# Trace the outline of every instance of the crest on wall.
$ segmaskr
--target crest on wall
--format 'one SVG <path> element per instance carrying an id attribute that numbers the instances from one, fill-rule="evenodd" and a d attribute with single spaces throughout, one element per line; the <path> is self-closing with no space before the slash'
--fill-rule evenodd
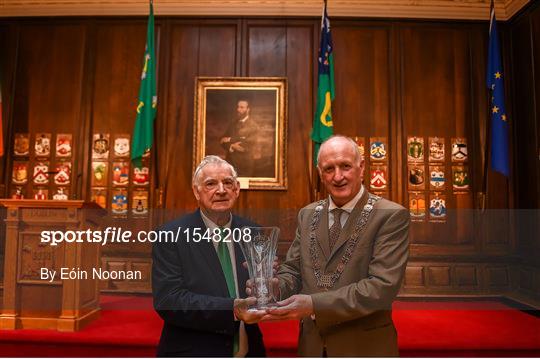
<path id="1" fill-rule="evenodd" d="M 57 164 L 55 172 L 54 179 L 55 184 L 60 185 L 67 185 L 70 183 L 71 171 L 71 163 L 69 162 L 61 162 Z"/>
<path id="2" fill-rule="evenodd" d="M 17 133 L 15 134 L 14 143 L 14 155 L 17 156 L 28 156 L 29 154 L 30 142 L 29 138 L 29 134 L 25 133 Z"/>
<path id="3" fill-rule="evenodd" d="M 429 137 L 429 161 L 436 162 L 442 162 L 444 161 L 445 153 L 445 143 L 444 138 L 436 137 Z"/>
<path id="4" fill-rule="evenodd" d="M 407 157 L 409 162 L 422 162 L 424 159 L 424 137 L 409 136 L 407 140 Z"/>
<path id="5" fill-rule="evenodd" d="M 47 162 L 39 162 L 34 166 L 33 175 L 33 182 L 36 184 L 41 185 L 48 184 L 49 180 L 49 163 Z"/>
<path id="6" fill-rule="evenodd" d="M 434 194 L 430 196 L 429 212 L 430 216 L 430 220 L 435 221 L 445 221 L 447 212 L 446 203 L 446 199 L 444 195 Z"/>
<path id="7" fill-rule="evenodd" d="M 63 187 L 59 187 L 58 189 L 57 187 L 57 191 L 53 196 L 53 200 L 67 200 L 69 199 L 68 194 L 68 189 Z"/>
<path id="8" fill-rule="evenodd" d="M 150 177 L 149 167 L 147 165 L 143 164 L 139 166 L 134 166 L 133 171 L 133 177 L 132 181 L 134 185 L 141 186 L 149 185 Z"/>
<path id="9" fill-rule="evenodd" d="M 423 165 L 416 165 L 410 164 L 408 167 L 408 186 L 410 190 L 417 190 L 425 188 L 425 171 Z"/>
<path id="10" fill-rule="evenodd" d="M 385 161 L 387 158 L 387 142 L 385 137 L 373 137 L 370 141 L 370 159 L 373 161 Z"/>
<path id="11" fill-rule="evenodd" d="M 377 166 L 371 166 L 370 177 L 370 183 L 371 189 L 375 190 L 379 190 L 386 189 L 387 187 L 388 178 L 387 173 L 387 166 L 383 165 L 379 165 Z"/>
<path id="12" fill-rule="evenodd" d="M 123 189 L 114 189 L 113 192 L 112 196 L 111 209 L 114 214 L 127 214 L 128 209 L 128 205 L 127 190 Z"/>
<path id="13" fill-rule="evenodd" d="M 467 161 L 468 155 L 467 142 L 465 138 L 452 138 L 452 162 L 462 162 Z"/>
<path id="14" fill-rule="evenodd" d="M 127 186 L 129 182 L 129 163 L 127 162 L 114 162 L 112 166 L 112 181 L 113 185 L 122 186 Z"/>
<path id="15" fill-rule="evenodd" d="M 36 157 L 47 157 L 50 155 L 51 143 L 51 134 L 47 133 L 38 133 L 37 135 L 36 133 L 36 138 L 34 148 Z"/>
<path id="16" fill-rule="evenodd" d="M 468 170 L 466 166 L 452 166 L 452 184 L 454 192 L 461 192 L 465 191 L 466 192 L 469 188 L 469 183 Z"/>
<path id="17" fill-rule="evenodd" d="M 148 212 L 148 192 L 146 191 L 134 191 L 133 193 L 132 204 L 132 211 L 133 215 L 137 215 L 142 216 L 146 215 Z"/>
<path id="18" fill-rule="evenodd" d="M 436 166 L 429 166 L 430 178 L 430 189 L 433 190 L 438 190 L 436 191 L 444 190 L 446 181 L 444 169 L 444 166 L 434 165 Z"/>
<path id="19" fill-rule="evenodd" d="M 97 133 L 93 135 L 92 152 L 92 158 L 97 159 L 105 159 L 109 157 L 109 134 Z"/>
<path id="20" fill-rule="evenodd" d="M 95 161 L 97 162 L 92 162 L 92 172 L 91 185 L 94 186 L 107 186 L 108 182 L 108 164 L 107 162 L 103 162 Z"/>
<path id="21" fill-rule="evenodd" d="M 71 157 L 72 153 L 72 135 L 70 134 L 58 134 L 56 140 L 56 157 L 62 157 L 64 158 Z"/>
<path id="22" fill-rule="evenodd" d="M 409 209 L 412 222 L 413 221 L 421 221 L 425 219 L 426 213 L 426 205 L 425 196 L 423 193 L 419 193 L 409 192 Z"/>
<path id="23" fill-rule="evenodd" d="M 25 197 L 24 192 L 24 188 L 22 187 L 17 187 L 13 189 L 12 190 L 11 195 L 11 199 L 24 199 Z"/>
<path id="24" fill-rule="evenodd" d="M 105 188 L 92 188 L 91 191 L 91 201 L 94 202 L 103 208 L 107 208 L 107 189 Z"/>
<path id="25" fill-rule="evenodd" d="M 117 157 L 129 157 L 130 151 L 130 136 L 128 135 L 117 135 L 114 141 L 114 156 Z"/>
<path id="26" fill-rule="evenodd" d="M 14 162 L 13 164 L 12 175 L 12 182 L 16 184 L 26 184 L 28 181 L 28 162 Z"/>
<path id="27" fill-rule="evenodd" d="M 35 200 L 47 200 L 48 198 L 48 189 L 44 188 L 38 188 L 33 190 Z"/>

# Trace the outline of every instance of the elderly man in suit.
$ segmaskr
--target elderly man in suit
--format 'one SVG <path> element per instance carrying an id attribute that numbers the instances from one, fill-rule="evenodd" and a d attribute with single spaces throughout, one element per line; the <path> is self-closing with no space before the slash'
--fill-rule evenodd
<path id="1" fill-rule="evenodd" d="M 154 306 L 164 323 L 158 349 L 158 356 L 218 357 L 237 356 L 265 356 L 265 351 L 260 330 L 256 324 L 266 312 L 247 310 L 248 305 L 256 303 L 255 298 L 239 299 L 245 297 L 244 284 L 248 278 L 247 270 L 243 266 L 244 258 L 238 243 L 227 239 L 226 233 L 238 228 L 256 225 L 250 221 L 232 214 L 231 210 L 240 193 L 236 170 L 227 162 L 216 156 L 206 156 L 193 174 L 193 192 L 199 204 L 199 209 L 164 225 L 160 230 L 182 233 L 182 237 L 175 243 L 155 243 L 153 247 L 153 258 L 152 279 Z"/>
<path id="2" fill-rule="evenodd" d="M 362 185 L 364 170 L 364 161 L 355 142 L 345 136 L 334 136 L 322 144 L 318 156 L 318 171 L 329 194 L 327 199 L 308 205 L 299 212 L 296 236 L 277 275 L 281 300 L 278 308 L 269 310 L 265 319 L 276 320 L 301 319 L 301 326 L 298 353 L 304 356 L 398 356 L 397 333 L 392 321 L 391 305 L 400 288 L 408 257 L 408 232 L 410 219 L 408 211 L 402 206 L 369 193 Z"/>

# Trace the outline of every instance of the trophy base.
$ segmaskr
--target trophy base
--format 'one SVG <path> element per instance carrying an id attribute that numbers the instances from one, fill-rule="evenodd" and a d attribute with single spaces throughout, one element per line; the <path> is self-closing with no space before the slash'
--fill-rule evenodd
<path id="1" fill-rule="evenodd" d="M 269 298 L 261 297 L 262 298 L 257 298 L 257 303 L 252 306 L 249 307 L 248 310 L 249 311 L 265 310 L 266 309 L 277 308 L 278 306 L 276 302 L 273 298 Z"/>
<path id="2" fill-rule="evenodd" d="M 255 306 L 251 307 L 246 311 L 250 312 L 253 312 L 262 310 L 278 308 L 277 304 L 273 303 L 272 304 L 268 304 L 260 306 Z"/>

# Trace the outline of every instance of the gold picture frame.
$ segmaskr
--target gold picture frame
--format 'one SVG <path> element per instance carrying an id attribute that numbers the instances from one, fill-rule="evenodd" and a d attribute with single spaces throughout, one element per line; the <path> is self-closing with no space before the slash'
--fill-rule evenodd
<path id="1" fill-rule="evenodd" d="M 217 155 L 231 163 L 237 170 L 241 188 L 263 190 L 287 190 L 286 160 L 287 152 L 286 116 L 287 112 L 287 83 L 285 78 L 265 77 L 197 77 L 195 86 L 196 90 L 194 112 L 194 143 L 193 170 L 206 155 Z"/>

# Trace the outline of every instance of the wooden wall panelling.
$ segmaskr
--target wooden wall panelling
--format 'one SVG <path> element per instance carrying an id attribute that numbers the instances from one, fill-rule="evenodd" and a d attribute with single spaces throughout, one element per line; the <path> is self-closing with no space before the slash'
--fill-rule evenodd
<path id="1" fill-rule="evenodd" d="M 237 23 L 235 22 L 228 24 L 209 24 L 200 27 L 198 43 L 199 49 L 198 76 L 234 76 L 236 71 L 237 53 L 237 47 L 238 45 L 237 36 L 239 29 Z"/>
<path id="2" fill-rule="evenodd" d="M 13 115 L 14 125 L 13 132 L 20 132 L 29 131 L 33 134 L 40 131 L 53 133 L 62 132 L 76 133 L 81 103 L 81 87 L 83 71 L 84 42 L 85 26 L 65 23 L 53 25 L 46 23 L 39 23 L 34 25 L 22 26 L 21 29 L 18 60 L 17 79 L 15 90 L 15 101 Z"/>
<path id="3" fill-rule="evenodd" d="M 474 224 L 470 211 L 456 212 L 456 208 L 473 209 L 472 196 L 474 188 L 470 188 L 469 193 L 457 195 L 453 194 L 452 189 L 451 137 L 467 137 L 469 149 L 469 167 L 472 157 L 477 155 L 470 152 L 472 125 L 470 109 L 471 105 L 470 76 L 467 29 L 459 26 L 424 24 L 403 25 L 401 41 L 402 50 L 401 85 L 402 90 L 403 142 L 405 146 L 401 150 L 406 153 L 407 136 L 422 136 L 427 146 L 429 136 L 445 137 L 445 169 L 447 181 L 445 193 L 448 216 L 446 223 L 433 223 L 427 222 L 413 223 L 411 227 L 411 243 L 442 246 L 467 244 L 468 248 L 462 247 L 468 253 L 474 243 L 472 228 Z M 426 207 L 429 207 L 429 196 L 431 192 L 426 190 Z M 407 179 L 405 175 L 403 179 L 404 192 L 407 192 Z M 423 163 L 427 170 L 428 163 L 427 158 Z M 401 165 L 407 166 L 405 158 Z M 473 177 L 473 173 L 469 171 L 469 176 Z M 408 172 L 407 167 L 403 171 Z"/>
<path id="4" fill-rule="evenodd" d="M 512 89 L 515 95 L 513 99 L 513 115 L 515 150 L 515 175 L 516 179 L 514 187 L 516 195 L 516 241 L 517 251 L 521 259 L 521 265 L 517 270 L 517 289 L 525 295 L 539 299 L 540 295 L 538 256 L 540 256 L 540 160 L 540 87 L 539 83 L 540 63 L 540 5 L 532 6 L 511 24 L 511 31 Z"/>
<path id="5" fill-rule="evenodd" d="M 114 280 L 110 279 L 101 281 L 100 286 L 101 291 L 110 292 L 141 293 L 146 293 L 151 291 L 151 269 L 152 263 L 151 258 L 128 258 L 124 256 L 120 256 L 116 257 L 113 256 L 109 257 L 101 257 L 101 266 L 103 270 L 112 271 L 141 271 L 141 279 L 123 280 Z"/>
<path id="6" fill-rule="evenodd" d="M 13 104 L 14 99 L 13 94 L 13 90 L 16 79 L 17 54 L 18 44 L 19 28 L 13 24 L 9 23 L 0 25 L 0 48 L 2 48 L 4 56 L 0 57 L 0 82 L 2 97 L 2 124 L 4 147 L 4 155 L 0 162 L 0 174 L 2 181 L 0 188 L 0 192 L 4 197 L 8 196 L 9 186 L 11 179 L 11 157 L 9 153 L 11 148 L 12 137 L 12 133 L 11 129 L 13 126 L 12 120 Z M 0 223 L 0 280 L 4 279 L 3 278 L 4 263 L 3 258 L 4 256 L 6 225 L 3 219 Z M 4 207 L 0 211 L 1 218 L 6 218 L 6 211 Z"/>
<path id="7" fill-rule="evenodd" d="M 317 73 L 315 62 L 318 47 L 312 42 L 318 30 L 311 21 L 297 22 L 290 21 L 287 27 L 287 60 L 286 64 L 288 87 L 288 122 L 287 143 L 288 147 L 287 172 L 289 189 L 285 196 L 279 196 L 283 204 L 280 209 L 280 225 L 282 229 L 281 239 L 286 242 L 293 239 L 297 224 L 297 216 L 299 209 L 311 202 L 311 198 L 313 162 L 312 161 L 310 132 L 312 127 L 314 112 L 313 94 L 316 90 L 313 75 Z M 288 250 L 290 243 L 287 242 L 284 251 Z"/>
<path id="8" fill-rule="evenodd" d="M 98 27 L 94 21 L 89 21 L 85 23 L 86 29 L 85 54 L 83 69 L 81 101 L 79 131 L 78 138 L 80 138 L 79 144 L 77 144 L 76 158 L 80 159 L 77 164 L 76 169 L 79 177 L 77 183 L 76 193 L 78 194 L 78 198 L 88 200 L 91 196 L 88 182 L 89 182 L 92 175 L 90 165 L 92 156 L 91 143 L 91 136 L 93 125 L 93 103 L 95 76 L 95 62 L 98 51 L 96 51 L 96 35 Z"/>
<path id="9" fill-rule="evenodd" d="M 167 112 L 159 120 L 167 130 L 166 137 L 166 156 L 159 161 L 167 163 L 159 178 L 163 178 L 166 193 L 165 204 L 168 219 L 176 216 L 182 212 L 189 211 L 196 207 L 196 202 L 191 192 L 192 160 L 193 150 L 193 137 L 195 82 L 196 76 L 235 76 L 237 57 L 237 40 L 239 29 L 236 21 L 215 21 L 209 22 L 196 22 L 172 21 L 170 25 L 170 40 L 171 44 L 167 91 Z"/>
<path id="10" fill-rule="evenodd" d="M 250 21 L 247 22 L 247 31 L 246 38 L 247 42 L 246 55 L 246 61 L 247 67 L 246 72 L 246 76 L 257 76 L 261 77 L 282 76 L 286 76 L 287 36 L 287 28 L 284 21 L 275 21 L 265 23 Z"/>
<path id="11" fill-rule="evenodd" d="M 531 232 L 531 238 L 534 243 L 533 245 L 535 249 L 529 256 L 532 259 L 531 262 L 539 263 L 533 259 L 540 257 L 540 167 L 540 7 L 537 3 L 537 7 L 533 9 L 531 13 L 532 37 L 533 68 L 534 80 L 534 101 L 535 105 L 534 114 L 535 121 L 531 121 L 531 131 L 536 130 L 535 148 L 534 157 L 537 159 L 536 164 L 531 171 L 536 183 L 536 189 L 533 187 L 529 188 L 531 193 L 536 193 L 536 202 L 534 206 L 535 211 L 530 211 L 528 215 L 534 218 L 531 223 L 536 223 Z M 536 271 L 536 296 L 540 299 L 540 270 L 537 266 Z"/>
<path id="12" fill-rule="evenodd" d="M 535 108 L 535 116 L 536 120 L 533 124 L 533 126 L 536 130 L 536 158 L 540 160 L 540 80 L 539 82 L 540 72 L 540 7 L 537 3 L 537 7 L 533 9 L 531 13 L 532 37 L 531 43 L 533 48 L 532 50 L 533 54 L 533 72 L 535 80 L 534 82 L 535 86 L 534 90 Z M 536 162 L 535 174 L 537 187 L 536 188 L 536 208 L 540 208 L 540 162 Z"/>
<path id="13" fill-rule="evenodd" d="M 410 261 L 406 269 L 405 278 L 402 289 L 402 294 L 407 295 L 416 295 L 420 294 L 429 295 L 451 294 L 456 295 L 468 295 L 472 294 L 485 295 L 507 293 L 511 285 L 512 278 L 511 277 L 512 266 L 506 263 L 502 263 L 500 259 L 491 260 L 485 261 L 475 261 L 467 262 L 438 260 L 432 261 Z M 532 279 L 532 275 L 525 279 L 528 284 L 532 287 L 529 277 Z M 525 277 L 522 272 L 521 276 Z"/>
<path id="14" fill-rule="evenodd" d="M 198 68 L 199 46 L 198 40 L 199 36 L 199 26 L 191 24 L 184 24 L 172 21 L 170 27 L 169 42 L 170 46 L 166 96 L 164 100 L 167 104 L 165 113 L 161 112 L 157 120 L 158 130 L 162 136 L 162 144 L 166 149 L 158 161 L 164 164 L 158 169 L 160 172 L 159 177 L 163 183 L 165 194 L 164 208 L 167 208 L 168 212 L 175 210 L 186 210 L 195 206 L 195 202 L 191 193 L 191 181 L 192 165 L 191 160 L 193 144 L 193 121 L 194 83 Z M 173 219 L 172 215 L 165 219 Z"/>
<path id="15" fill-rule="evenodd" d="M 423 266 L 408 264 L 405 273 L 404 281 L 403 286 L 405 288 L 426 288 L 425 275 L 425 269 Z"/>
<path id="16" fill-rule="evenodd" d="M 539 231 L 538 216 L 538 192 L 534 190 L 538 185 L 538 160 L 537 156 L 538 144 L 537 135 L 534 130 L 536 126 L 535 103 L 534 95 L 535 91 L 535 73 L 533 69 L 532 27 L 530 15 L 517 20 L 512 29 L 512 49 L 514 90 L 516 94 L 513 103 L 513 121 L 515 125 L 516 161 L 516 200 L 519 210 L 516 214 L 516 230 L 518 251 L 523 257 L 525 262 L 532 263 L 537 262 L 538 254 L 540 253 L 538 235 Z"/>
<path id="17" fill-rule="evenodd" d="M 245 65 L 245 76 L 254 77 L 287 77 L 287 58 L 289 54 L 287 48 L 288 32 L 285 20 L 246 20 L 244 25 L 243 40 L 244 48 L 242 52 Z M 287 191 L 242 191 L 237 204 L 239 212 L 258 223 L 278 226 L 283 229 L 290 227 L 295 227 L 294 222 L 281 226 L 281 221 L 287 216 L 280 208 L 290 208 L 286 205 L 288 192 L 293 192 L 292 188 L 298 183 L 298 179 L 289 178 Z M 301 168 L 308 165 L 298 156 L 291 157 L 290 151 L 286 161 L 286 174 L 291 166 L 297 166 Z M 297 115 L 287 108 L 287 134 L 293 133 L 293 126 L 298 120 L 292 118 Z M 292 237 L 286 238 L 289 234 L 280 232 L 280 241 L 291 241 Z M 292 95 L 289 91 L 285 100 L 289 102 Z M 293 146 L 290 150 L 295 151 L 299 150 L 298 146 Z M 283 251 L 284 244 L 279 248 Z M 287 145 L 292 146 L 288 140 Z"/>
<path id="18" fill-rule="evenodd" d="M 370 166 L 372 162 L 369 158 L 370 137 L 386 137 L 388 147 L 391 152 L 395 144 L 390 131 L 392 124 L 392 112 L 390 100 L 393 82 L 391 67 L 391 28 L 385 25 L 335 21 L 332 28 L 334 44 L 334 59 L 336 90 L 336 97 L 333 108 L 334 130 L 335 134 L 344 134 L 350 136 L 360 136 L 364 138 L 366 154 L 366 168 L 364 176 L 364 184 L 370 192 Z M 388 151 L 389 160 L 383 164 L 388 166 L 388 178 L 386 194 L 398 183 L 393 167 L 394 159 Z"/>
<path id="19" fill-rule="evenodd" d="M 13 105 L 13 87 L 16 80 L 15 76 L 16 72 L 19 28 L 11 23 L 7 23 L 0 26 L 0 46 L 3 50 L 4 55 L 0 59 L 0 82 L 2 98 L 2 131 L 4 147 L 4 155 L 0 164 L 0 177 L 3 181 L 0 192 L 6 196 L 8 192 L 8 184 L 11 177 L 10 168 L 9 157 L 10 144 L 12 140 L 11 131 L 12 124 L 11 121 L 11 116 Z"/>
<path id="20" fill-rule="evenodd" d="M 512 76 L 514 83 L 513 89 L 516 93 L 513 106 L 514 110 L 513 114 L 515 126 L 514 136 L 516 144 L 516 154 L 521 160 L 516 162 L 516 199 L 518 207 L 524 209 L 536 207 L 536 198 L 537 194 L 530 191 L 536 184 L 533 168 L 537 159 L 531 155 L 536 151 L 535 146 L 535 133 L 532 131 L 534 107 L 533 97 L 524 93 L 530 94 L 534 92 L 534 78 L 531 76 L 532 66 L 531 29 L 530 18 L 526 16 L 520 19 L 513 25 L 511 34 L 512 44 L 513 71 Z M 518 233 L 521 232 L 521 227 L 528 231 L 528 226 L 522 227 L 527 223 L 522 223 L 518 228 Z M 522 237 L 519 233 L 517 237 Z M 522 245 L 527 243 L 519 243 Z"/>
<path id="21" fill-rule="evenodd" d="M 392 24 L 390 40 L 393 45 L 390 48 L 390 63 L 391 79 L 390 106 L 392 119 L 391 121 L 390 136 L 393 142 L 390 152 L 391 157 L 394 159 L 391 168 L 392 172 L 397 180 L 394 180 L 392 186 L 393 200 L 407 208 L 407 204 L 408 196 L 402 182 L 405 177 L 407 172 L 401 164 L 406 161 L 407 155 L 402 149 L 406 146 L 406 139 L 403 138 L 403 103 L 402 99 L 403 83 L 401 74 L 403 65 L 402 60 L 403 45 L 401 40 L 402 34 L 399 24 Z"/>
<path id="22" fill-rule="evenodd" d="M 489 288 L 493 289 L 507 288 L 510 283 L 508 269 L 507 267 L 499 265 L 489 265 L 486 267 L 487 285 Z"/>
<path id="23" fill-rule="evenodd" d="M 110 141 L 109 166 L 108 171 L 110 180 L 112 172 L 114 135 L 123 134 L 131 134 L 135 121 L 142 64 L 146 41 L 147 22 L 142 20 L 130 21 L 101 20 L 96 22 L 95 39 L 93 51 L 95 57 L 92 62 L 93 66 L 93 83 L 91 87 L 91 114 L 92 120 L 87 133 L 88 167 L 92 161 L 92 139 L 94 133 L 105 133 L 110 135 Z M 151 243 L 110 243 L 102 248 L 102 269 L 108 269 L 118 262 L 117 257 L 122 257 L 129 270 L 131 261 L 148 261 L 151 251 Z M 130 230 L 134 233 L 140 230 L 147 230 L 152 227 L 151 218 L 114 218 L 111 214 L 102 226 L 120 227 L 124 230 Z M 103 289 L 126 291 L 136 291 L 142 285 L 147 292 L 150 288 L 149 268 L 143 274 L 145 283 L 119 282 L 107 281 L 100 284 Z M 160 74 L 159 52 L 160 24 L 156 24 L 155 31 L 156 40 L 155 45 L 157 61 L 156 72 Z M 110 208 L 114 187 L 109 186 L 106 207 Z M 87 178 L 86 188 L 90 188 L 91 169 Z M 131 212 L 131 194 L 128 199 Z M 130 182 L 133 171 L 130 165 Z M 151 208 L 152 198 L 150 193 L 149 203 Z M 156 85 L 160 85 L 159 76 Z M 91 199 L 88 192 L 87 200 Z"/>
<path id="24" fill-rule="evenodd" d="M 18 50 L 18 59 L 12 118 L 12 133 L 22 132 L 30 133 L 30 157 L 31 163 L 35 164 L 34 147 L 36 133 L 43 132 L 51 134 L 51 153 L 47 160 L 49 164 L 49 171 L 54 171 L 59 159 L 55 157 L 56 134 L 61 133 L 73 134 L 71 182 L 69 186 L 69 198 L 79 198 L 79 193 L 74 192 L 80 177 L 77 168 L 79 162 L 77 148 L 82 145 L 79 130 L 82 93 L 82 79 L 84 75 L 84 55 L 86 35 L 86 29 L 83 24 L 71 20 L 52 24 L 43 21 L 29 22 L 20 25 L 20 34 Z M 35 188 L 32 183 L 33 166 L 28 166 L 28 184 L 24 185 L 26 198 L 33 198 L 31 188 Z M 49 185 L 49 198 L 53 197 L 55 186 Z M 52 174 L 49 180 L 50 184 L 54 183 Z M 8 183 L 12 182 L 8 176 Z M 11 151 L 14 145 L 10 144 Z"/>
<path id="25" fill-rule="evenodd" d="M 140 76 L 146 37 L 146 24 L 141 21 L 135 22 L 99 22 L 96 37 L 96 50 L 95 73 L 93 99 L 93 124 L 92 133 L 108 133 L 112 134 L 122 133 L 132 128 L 135 121 L 135 110 L 137 105 L 138 91 L 140 83 Z"/>
<path id="26" fill-rule="evenodd" d="M 287 140 L 288 149 L 287 160 L 288 189 L 285 196 L 279 195 L 280 206 L 275 206 L 274 201 L 268 206 L 271 212 L 266 215 L 275 214 L 279 220 L 279 224 L 281 231 L 279 253 L 284 255 L 290 246 L 290 242 L 294 237 L 297 221 L 298 210 L 311 201 L 311 178 L 312 165 L 310 132 L 312 127 L 313 109 L 312 95 L 315 90 L 313 76 L 316 71 L 314 65 L 317 46 L 314 46 L 313 39 L 317 30 L 311 21 L 288 21 L 286 29 L 286 73 L 288 88 L 288 107 Z"/>
<path id="27" fill-rule="evenodd" d="M 311 198 L 311 162 L 309 132 L 311 128 L 313 109 L 312 95 L 314 90 L 313 78 L 315 49 L 313 44 L 314 32 L 313 22 L 307 21 L 292 21 L 246 20 L 243 32 L 246 36 L 244 40 L 245 48 L 242 52 L 245 65 L 246 76 L 271 76 L 286 77 L 288 89 L 287 100 L 287 139 L 286 170 L 288 178 L 288 189 L 284 191 L 246 191 L 241 194 L 238 206 L 241 212 L 266 225 L 277 225 L 281 228 L 279 253 L 284 254 L 289 246 L 288 242 L 293 239 L 296 226 L 296 216 L 299 209 L 309 203 Z"/>

